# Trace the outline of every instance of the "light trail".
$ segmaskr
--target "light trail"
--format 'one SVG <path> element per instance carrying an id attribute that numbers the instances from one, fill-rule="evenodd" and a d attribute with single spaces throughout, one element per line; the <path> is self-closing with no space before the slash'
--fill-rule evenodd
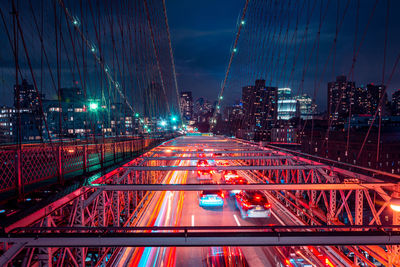
<path id="1" fill-rule="evenodd" d="M 181 217 L 184 198 L 184 192 L 169 191 L 165 191 L 154 195 L 153 200 L 155 203 L 155 207 L 150 215 L 144 217 L 141 224 L 145 224 L 147 226 L 179 226 Z M 176 248 L 170 247 L 166 248 L 162 247 L 148 247 L 144 248 L 130 248 L 125 251 L 121 258 L 119 266 L 138 266 L 142 267 L 161 266 L 174 266 L 176 259 Z M 163 183 L 181 184 L 186 183 L 188 172 L 169 171 L 165 177 Z M 182 166 L 187 165 L 190 161 L 176 161 L 174 165 Z M 129 261 L 128 259 L 130 254 L 132 254 Z M 126 265 L 125 263 L 127 259 L 128 263 Z M 151 207 L 151 203 L 149 203 L 149 207 Z M 129 249 L 134 250 L 133 253 Z"/>

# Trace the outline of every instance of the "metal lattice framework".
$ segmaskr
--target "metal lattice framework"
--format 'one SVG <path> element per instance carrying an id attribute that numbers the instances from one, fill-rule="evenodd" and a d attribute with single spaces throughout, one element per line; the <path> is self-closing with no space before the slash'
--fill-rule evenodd
<path id="1" fill-rule="evenodd" d="M 104 166 L 120 162 L 140 152 L 149 147 L 159 143 L 164 139 L 160 138 L 149 139 L 139 138 L 135 138 L 130 140 L 106 142 L 99 144 L 68 144 L 64 145 L 56 144 L 44 144 L 24 146 L 20 151 L 14 146 L 10 147 L 6 147 L 0 150 L 0 159 L 1 163 L 0 170 L 0 193 L 15 190 L 22 193 L 25 186 L 34 184 L 44 180 L 48 180 L 72 173 L 80 174 L 100 168 Z"/>
<path id="2" fill-rule="evenodd" d="M 398 234 L 399 216 L 389 208 L 390 199 L 397 196 L 397 183 L 394 175 L 386 174 L 387 181 L 309 159 L 287 151 L 265 148 L 239 140 L 230 140 L 241 145 L 241 150 L 233 151 L 232 146 L 226 150 L 211 144 L 207 147 L 229 154 L 233 165 L 243 167 L 241 174 L 249 180 L 250 184 L 241 186 L 242 190 L 247 186 L 264 190 L 267 196 L 277 202 L 293 216 L 293 224 L 310 228 L 300 230 L 314 233 L 306 235 L 295 231 L 280 245 L 305 245 L 309 244 L 330 245 L 326 248 L 343 262 L 350 264 L 349 253 L 355 254 L 355 262 L 362 262 L 368 265 L 373 265 L 365 252 L 384 265 L 398 266 Z M 118 256 L 119 246 L 156 246 L 151 238 L 160 238 L 147 233 L 151 230 L 134 227 L 137 221 L 146 210 L 146 206 L 156 190 L 200 190 L 199 185 L 164 185 L 160 184 L 167 170 L 176 170 L 176 161 L 197 158 L 196 156 L 175 156 L 170 154 L 197 154 L 180 151 L 170 152 L 168 142 L 140 157 L 72 192 L 62 198 L 22 219 L 12 222 L 4 229 L 6 233 L 13 233 L 0 239 L 5 244 L 11 244 L 0 259 L 2 263 L 9 262 L 17 256 L 26 266 L 36 262 L 50 261 L 55 265 L 77 264 L 81 266 L 89 259 L 93 265 L 98 266 Z M 184 244 L 179 241 L 179 232 L 172 240 L 167 234 L 157 243 L 171 246 L 186 245 L 188 246 L 222 244 L 218 239 L 217 229 L 198 229 L 186 227 L 184 233 L 194 237 L 193 242 Z M 255 240 L 259 237 L 265 245 L 278 245 L 274 235 L 259 235 L 261 227 L 250 233 Z M 203 235 L 206 230 L 210 242 L 194 240 L 199 230 Z M 76 247 L 76 242 L 67 237 L 68 232 L 84 243 L 80 247 Z M 142 234 L 136 235 L 132 234 L 132 240 L 128 242 L 120 234 L 133 232 Z M 291 238 L 297 235 L 305 237 L 295 244 Z M 261 245 L 253 242 L 242 240 L 241 245 Z M 243 234 L 250 229 L 238 227 L 239 234 Z M 350 238 L 341 238 L 345 236 L 359 239 L 351 245 Z M 203 189 L 207 187 L 224 187 L 219 185 L 201 185 Z M 180 166 L 180 170 L 191 170 L 191 166 Z M 325 227 L 322 233 L 311 227 Z M 282 227 L 279 231 L 291 231 L 290 227 Z M 36 234 L 35 242 L 31 237 L 32 232 Z M 104 237 L 104 243 L 100 243 L 99 236 Z M 58 239 L 50 238 L 55 234 L 59 234 Z M 221 170 L 233 166 L 220 166 Z M 141 243 L 139 238 L 149 238 Z M 165 229 L 166 233 L 173 229 Z M 221 159 L 227 157 L 221 154 Z"/>

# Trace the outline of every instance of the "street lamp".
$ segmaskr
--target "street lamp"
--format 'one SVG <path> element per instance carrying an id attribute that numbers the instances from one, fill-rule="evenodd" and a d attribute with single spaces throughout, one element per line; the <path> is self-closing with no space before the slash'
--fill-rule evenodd
<path id="1" fill-rule="evenodd" d="M 166 121 L 161 121 L 160 125 L 161 123 L 161 126 L 165 127 L 167 125 Z"/>
<path id="2" fill-rule="evenodd" d="M 178 121 L 177 120 L 176 116 L 172 116 L 171 120 L 174 122 Z"/>
<path id="3" fill-rule="evenodd" d="M 400 212 L 400 198 L 391 198 L 390 202 L 390 206 L 393 211 Z"/>
<path id="4" fill-rule="evenodd" d="M 98 109 L 98 103 L 94 102 L 90 102 L 89 106 L 90 110 L 94 111 Z"/>

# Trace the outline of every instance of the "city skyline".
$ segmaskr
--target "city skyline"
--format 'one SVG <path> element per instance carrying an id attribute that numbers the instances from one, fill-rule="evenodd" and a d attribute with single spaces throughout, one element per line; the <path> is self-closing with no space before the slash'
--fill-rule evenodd
<path id="1" fill-rule="evenodd" d="M 223 16 L 217 11 L 210 12 L 199 22 L 199 11 L 207 8 L 210 2 L 180 4 L 178 1 L 168 1 L 166 5 L 169 17 L 172 45 L 175 55 L 178 88 L 182 91 L 191 90 L 195 98 L 202 97 L 216 100 L 229 56 L 231 43 L 237 29 L 236 20 L 242 3 L 238 1 L 232 4 L 222 1 L 216 4 L 223 10 Z M 365 33 L 358 60 L 353 74 L 354 80 L 361 84 L 374 83 L 379 85 L 382 81 L 382 69 L 383 61 L 382 57 L 372 51 L 383 51 L 383 45 L 384 33 L 382 29 L 385 19 L 385 5 L 378 5 L 372 17 L 370 26 L 365 29 Z M 322 85 L 333 80 L 336 76 L 347 75 L 351 65 L 352 49 L 346 49 L 352 46 L 354 34 L 354 22 L 348 18 L 355 8 L 352 2 L 347 10 L 345 6 L 338 7 L 343 11 L 344 19 L 338 39 L 336 65 L 327 77 L 322 77 L 316 100 L 319 107 L 326 109 L 326 93 Z M 1 55 L 2 63 L 0 90 L 1 92 L 0 105 L 10 105 L 12 101 L 10 92 L 15 82 L 12 54 L 3 51 Z M 268 86 L 291 87 L 295 94 L 300 94 L 299 90 L 314 96 L 314 78 L 310 73 L 305 76 L 304 85 L 299 85 L 302 74 L 295 74 L 292 81 L 287 84 L 282 84 L 279 80 Z M 394 58 L 388 55 L 395 53 L 393 44 L 398 43 L 399 35 L 396 34 L 397 24 L 391 11 L 389 18 L 386 69 L 386 78 L 393 64 Z M 323 50 L 329 48 L 332 43 L 335 26 L 333 20 L 327 19 L 333 16 L 329 11 L 326 20 L 322 28 L 321 45 L 321 64 L 327 56 Z M 226 100 L 228 105 L 233 104 L 234 99 L 230 99 L 231 94 L 236 99 L 240 98 L 240 88 L 247 85 L 246 81 L 241 84 L 233 82 L 228 85 Z M 78 78 L 73 79 L 67 71 L 67 58 L 63 57 L 63 64 L 61 87 L 70 87 Z M 317 5 L 311 18 L 308 35 L 310 46 L 318 28 Z M 48 71 L 45 71 L 43 91 L 50 98 L 56 98 Z M 373 5 L 372 1 L 363 1 L 360 5 L 359 14 L 370 15 Z M 400 88 L 400 82 L 399 75 L 395 75 L 388 87 L 388 96 Z M 55 54 L 51 51 L 47 51 L 51 66 L 55 66 Z M 22 73 L 25 79 L 31 80 L 27 66 L 22 66 Z M 365 18 L 359 18 L 359 34 L 364 33 L 361 26 L 366 26 Z M 27 17 L 31 17 L 29 6 L 23 7 L 21 11 Z M 392 1 L 390 10 L 395 10 L 400 4 Z M 260 79 L 266 79 L 263 75 L 251 76 L 251 80 Z M 11 9 L 10 5 L 3 3 L 1 8 L 5 11 Z M 40 60 L 34 60 L 34 67 L 40 69 Z M 91 41 L 95 45 L 96 36 L 89 33 Z M 0 34 L 6 40 L 6 33 L 3 28 Z M 40 45 L 32 47 L 40 54 Z M 128 95 L 129 100 L 133 103 L 134 95 Z M 25 55 L 21 49 L 20 56 L 23 61 Z M 305 33 L 299 29 L 299 38 Z M 93 60 L 87 54 L 88 64 Z M 305 23 L 300 21 L 299 27 L 304 27 Z M 185 17 L 178 15 L 184 10 Z M 309 70 L 318 67 L 310 65 Z M 324 8 L 327 2 L 321 2 Z M 335 8 L 335 4 L 331 4 L 330 8 Z M 78 9 L 71 2 L 73 9 Z M 88 82 L 94 78 L 89 76 Z M 239 53 L 244 49 L 237 49 Z M 10 15 L 5 19 L 11 19 Z M 93 88 L 93 83 L 89 89 Z"/>

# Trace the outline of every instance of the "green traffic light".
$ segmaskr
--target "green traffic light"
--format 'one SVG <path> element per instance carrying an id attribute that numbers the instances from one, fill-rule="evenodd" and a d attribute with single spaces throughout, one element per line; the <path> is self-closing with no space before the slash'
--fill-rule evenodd
<path id="1" fill-rule="evenodd" d="M 139 117 L 139 113 L 135 113 L 135 117 Z"/>
<path id="2" fill-rule="evenodd" d="M 172 122 L 173 120 L 175 122 L 177 119 L 174 115 L 172 118 Z"/>

